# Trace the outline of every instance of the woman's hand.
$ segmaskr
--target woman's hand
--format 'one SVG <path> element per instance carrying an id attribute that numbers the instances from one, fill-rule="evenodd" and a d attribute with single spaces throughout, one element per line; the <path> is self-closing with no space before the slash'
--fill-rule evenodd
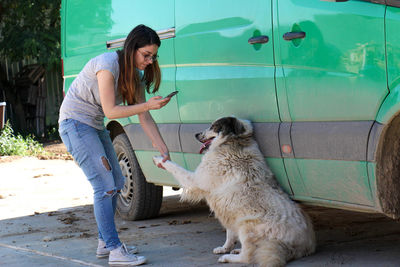
<path id="1" fill-rule="evenodd" d="M 167 152 L 163 153 L 161 155 L 163 158 L 162 162 L 166 162 L 167 160 L 171 160 L 170 157 L 169 153 Z M 164 169 L 165 169 L 161 164 L 157 164 L 157 167 Z"/>
<path id="2" fill-rule="evenodd" d="M 146 103 L 147 109 L 150 110 L 156 110 L 161 108 L 167 104 L 170 100 L 172 98 L 164 98 L 160 96 L 154 96 L 156 97 L 151 97 Z"/>

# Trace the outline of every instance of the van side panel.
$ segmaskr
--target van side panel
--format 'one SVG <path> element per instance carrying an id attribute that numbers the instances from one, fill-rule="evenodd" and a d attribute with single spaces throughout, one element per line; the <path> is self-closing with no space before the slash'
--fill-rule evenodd
<path id="1" fill-rule="evenodd" d="M 222 116 L 235 115 L 242 118 L 249 119 L 253 122 L 279 122 L 279 117 L 275 91 L 274 72 L 275 72 L 273 52 L 272 35 L 271 1 L 259 0 L 252 0 L 247 2 L 224 0 L 217 1 L 207 0 L 202 1 L 190 0 L 176 0 L 176 34 L 175 46 L 177 73 L 176 81 L 177 87 L 181 92 L 178 99 L 179 109 L 182 123 L 208 123 Z M 248 39 L 261 36 L 268 37 L 268 42 L 255 44 L 250 44 Z"/>

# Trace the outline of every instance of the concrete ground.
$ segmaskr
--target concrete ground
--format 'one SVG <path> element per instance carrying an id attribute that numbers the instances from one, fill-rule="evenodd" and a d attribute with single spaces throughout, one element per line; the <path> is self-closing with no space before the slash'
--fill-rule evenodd
<path id="1" fill-rule="evenodd" d="M 107 259 L 96 259 L 95 252 L 97 244 L 96 227 L 92 210 L 92 195 L 90 186 L 80 169 L 71 160 L 39 160 L 35 158 L 2 158 L 0 160 L 0 266 L 21 267 L 32 266 L 107 266 Z M 124 221 L 116 217 L 117 227 L 122 241 L 139 247 L 140 253 L 148 258 L 148 266 L 190 267 L 195 266 L 250 266 L 243 264 L 217 264 L 218 255 L 212 255 L 212 249 L 223 244 L 225 237 L 225 232 L 215 218 L 211 216 L 207 206 L 182 204 L 178 201 L 179 195 L 168 188 L 164 188 L 165 195 L 160 216 L 154 219 L 141 221 Z M 400 266 L 400 223 L 379 215 L 358 213 L 317 207 L 304 207 L 313 220 L 316 231 L 318 243 L 317 251 L 314 255 L 288 263 L 289 267 L 300 266 Z"/>

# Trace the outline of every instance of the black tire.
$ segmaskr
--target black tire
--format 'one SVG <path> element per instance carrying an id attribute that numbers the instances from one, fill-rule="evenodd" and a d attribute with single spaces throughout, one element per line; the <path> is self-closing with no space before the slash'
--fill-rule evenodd
<path id="1" fill-rule="evenodd" d="M 113 144 L 122 172 L 126 178 L 125 185 L 121 192 L 117 201 L 117 212 L 124 220 L 139 220 L 151 218 L 158 215 L 161 206 L 163 194 L 162 186 L 157 186 L 147 182 L 139 165 L 129 140 L 126 134 L 122 133 L 115 137 Z"/>

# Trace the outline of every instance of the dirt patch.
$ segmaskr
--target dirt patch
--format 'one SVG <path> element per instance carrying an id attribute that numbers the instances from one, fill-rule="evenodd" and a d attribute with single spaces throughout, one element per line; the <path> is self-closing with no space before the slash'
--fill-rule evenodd
<path id="1" fill-rule="evenodd" d="M 69 212 L 66 213 L 66 214 L 59 217 L 58 220 L 65 224 L 72 224 L 76 221 L 77 221 L 81 220 L 77 217 L 76 217 L 75 213 Z"/>
<path id="2" fill-rule="evenodd" d="M 43 143 L 44 150 L 47 152 L 45 155 L 42 155 L 38 156 L 39 159 L 44 160 L 54 159 L 69 160 L 73 160 L 73 159 L 72 155 L 68 152 L 64 144 L 59 140 L 55 140 L 57 141 L 54 141 Z"/>
<path id="3" fill-rule="evenodd" d="M 64 160 L 73 160 L 73 159 L 72 155 L 68 152 L 64 144 L 59 140 L 54 140 L 56 141 L 52 141 L 46 142 L 42 144 L 45 151 L 42 155 L 38 155 L 37 158 L 41 160 L 51 160 L 55 159 Z M 22 156 L 0 156 L 0 163 L 6 163 L 15 161 L 20 159 L 24 157 Z"/>
<path id="4" fill-rule="evenodd" d="M 14 161 L 22 158 L 22 156 L 0 156 L 0 163 L 5 163 Z"/>

